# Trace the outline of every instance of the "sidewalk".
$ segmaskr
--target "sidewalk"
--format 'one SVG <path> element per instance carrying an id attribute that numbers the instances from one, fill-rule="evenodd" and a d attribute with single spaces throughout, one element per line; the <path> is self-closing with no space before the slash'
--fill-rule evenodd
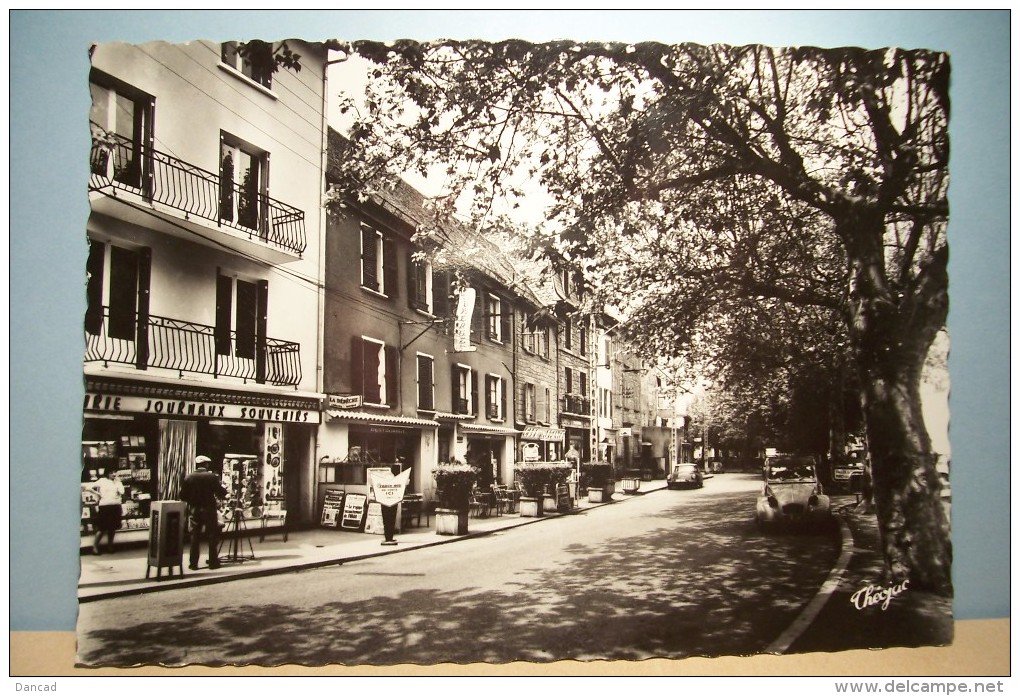
<path id="1" fill-rule="evenodd" d="M 419 548 L 462 541 L 505 529 L 581 513 L 610 503 L 590 503 L 583 498 L 572 511 L 567 513 L 548 513 L 538 518 L 521 517 L 518 513 L 469 518 L 468 535 L 456 536 L 437 535 L 434 516 L 426 527 L 424 518 L 420 527 L 412 526 L 395 534 L 396 546 L 382 546 L 383 535 L 319 528 L 290 531 L 285 542 L 281 532 L 270 533 L 261 542 L 257 534 L 238 540 L 237 555 L 243 562 L 228 562 L 231 540 L 225 540 L 221 549 L 222 566 L 214 571 L 205 566 L 194 572 L 187 568 L 187 548 L 185 548 L 183 576 L 179 567 L 168 569 L 147 568 L 147 546 L 141 545 L 119 549 L 115 553 L 96 556 L 87 551 L 82 554 L 78 594 L 79 602 L 210 584 L 344 563 L 387 554 L 407 552 Z M 641 481 L 639 495 L 666 488 L 664 480 Z M 635 496 L 617 492 L 613 497 L 613 503 L 622 502 Z M 202 564 L 207 559 L 203 545 Z"/>

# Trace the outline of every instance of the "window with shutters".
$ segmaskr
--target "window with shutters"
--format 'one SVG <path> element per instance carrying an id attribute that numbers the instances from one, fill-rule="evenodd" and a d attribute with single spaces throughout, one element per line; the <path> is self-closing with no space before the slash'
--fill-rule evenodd
<path id="1" fill-rule="evenodd" d="M 399 368 L 396 348 L 376 339 L 356 335 L 352 339 L 351 362 L 351 389 L 354 394 L 360 394 L 367 405 L 396 405 Z"/>
<path id="2" fill-rule="evenodd" d="M 552 424 L 553 420 L 552 415 L 552 402 L 551 389 L 548 387 L 544 387 L 544 404 L 543 415 L 545 424 Z"/>
<path id="3" fill-rule="evenodd" d="M 233 355 L 240 358 L 253 359 L 258 355 L 260 347 L 264 350 L 266 339 L 266 327 L 268 296 L 268 281 L 250 281 L 218 274 L 216 290 L 216 323 L 214 331 L 214 339 L 216 350 L 219 355 Z"/>
<path id="4" fill-rule="evenodd" d="M 531 424 L 536 423 L 536 385 L 530 383 L 526 383 L 523 388 L 524 416 L 525 422 Z"/>
<path id="5" fill-rule="evenodd" d="M 495 342 L 502 342 L 501 319 L 501 305 L 499 297 L 490 293 L 487 298 L 486 308 L 488 332 L 488 338 Z"/>
<path id="6" fill-rule="evenodd" d="M 451 388 L 453 413 L 464 415 L 474 414 L 474 407 L 477 400 L 477 373 L 469 366 L 458 364 L 453 366 L 451 373 L 452 384 Z"/>
<path id="7" fill-rule="evenodd" d="M 387 297 L 397 297 L 396 271 L 397 267 L 395 243 L 380 232 L 362 222 L 361 229 L 361 286 L 365 289 Z"/>
<path id="8" fill-rule="evenodd" d="M 154 98 L 100 71 L 93 69 L 90 74 L 90 89 L 92 101 L 90 125 L 94 142 L 90 163 L 92 173 L 134 188 L 149 188 L 149 183 L 146 179 L 150 172 L 147 159 L 151 157 Z"/>
<path id="9" fill-rule="evenodd" d="M 486 412 L 488 420 L 497 421 L 503 421 L 506 410 L 506 383 L 501 376 L 490 374 L 486 376 Z"/>
<path id="10" fill-rule="evenodd" d="M 564 370 L 565 394 L 573 394 L 573 370 L 569 367 L 565 367 Z"/>
<path id="11" fill-rule="evenodd" d="M 220 190 L 219 213 L 220 220 L 245 228 L 262 231 L 267 214 L 269 157 L 268 153 L 223 131 L 220 144 Z"/>
<path id="12" fill-rule="evenodd" d="M 434 357 L 421 353 L 417 353 L 417 391 L 418 399 L 417 408 L 421 411 L 435 411 Z"/>
<path id="13" fill-rule="evenodd" d="M 406 262 L 408 277 L 408 303 L 412 309 L 429 314 L 433 314 L 433 274 L 431 262 L 426 259 L 416 259 L 414 250 L 408 250 Z"/>
<path id="14" fill-rule="evenodd" d="M 573 350 L 573 329 L 572 320 L 569 318 L 564 319 L 563 338 L 564 349 L 569 351 Z"/>

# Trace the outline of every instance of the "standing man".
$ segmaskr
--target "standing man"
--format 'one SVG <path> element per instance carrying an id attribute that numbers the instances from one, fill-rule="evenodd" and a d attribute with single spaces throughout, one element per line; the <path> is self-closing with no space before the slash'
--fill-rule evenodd
<path id="1" fill-rule="evenodd" d="M 208 546 L 208 565 L 211 570 L 221 567 L 218 558 L 218 538 L 219 534 L 217 510 L 218 500 L 226 498 L 227 493 L 218 476 L 206 467 L 212 461 L 202 454 L 195 458 L 196 469 L 186 477 L 182 485 L 181 498 L 188 505 L 191 535 L 190 557 L 189 566 L 190 570 L 198 570 L 201 542 L 204 536 Z"/>

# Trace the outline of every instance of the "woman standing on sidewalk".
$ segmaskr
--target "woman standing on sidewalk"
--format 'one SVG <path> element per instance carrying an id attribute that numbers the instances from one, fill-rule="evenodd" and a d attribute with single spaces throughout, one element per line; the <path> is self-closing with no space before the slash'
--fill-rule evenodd
<path id="1" fill-rule="evenodd" d="M 93 544 L 93 551 L 95 555 L 100 555 L 100 543 L 104 533 L 107 537 L 108 544 L 107 549 L 112 554 L 115 532 L 121 528 L 122 514 L 122 501 L 125 489 L 122 483 L 118 479 L 115 473 L 111 475 L 109 470 L 104 470 L 99 479 L 93 483 L 92 487 L 96 492 L 99 498 L 97 508 L 96 533 Z"/>

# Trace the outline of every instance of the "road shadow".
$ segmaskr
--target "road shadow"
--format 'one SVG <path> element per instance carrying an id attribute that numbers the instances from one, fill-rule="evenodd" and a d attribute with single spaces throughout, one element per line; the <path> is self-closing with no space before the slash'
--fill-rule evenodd
<path id="1" fill-rule="evenodd" d="M 233 605 L 223 613 L 184 607 L 170 615 L 122 629 L 79 630 L 79 658 L 81 665 L 106 666 L 157 665 L 366 665 L 540 662 L 563 660 L 634 660 L 696 656 L 747 655 L 759 653 L 793 621 L 826 577 L 838 551 L 835 541 L 810 535 L 762 535 L 755 530 L 745 494 L 681 500 L 653 517 L 657 527 L 635 537 L 610 538 L 594 546 L 568 546 L 570 561 L 549 569 L 537 559 L 497 591 L 420 589 L 355 601 L 343 599 L 343 573 L 359 572 L 357 565 L 317 571 L 337 574 L 337 599 L 307 609 L 253 598 Z M 719 505 L 733 513 L 720 520 Z M 300 585 L 302 573 L 294 573 L 294 584 Z"/>

